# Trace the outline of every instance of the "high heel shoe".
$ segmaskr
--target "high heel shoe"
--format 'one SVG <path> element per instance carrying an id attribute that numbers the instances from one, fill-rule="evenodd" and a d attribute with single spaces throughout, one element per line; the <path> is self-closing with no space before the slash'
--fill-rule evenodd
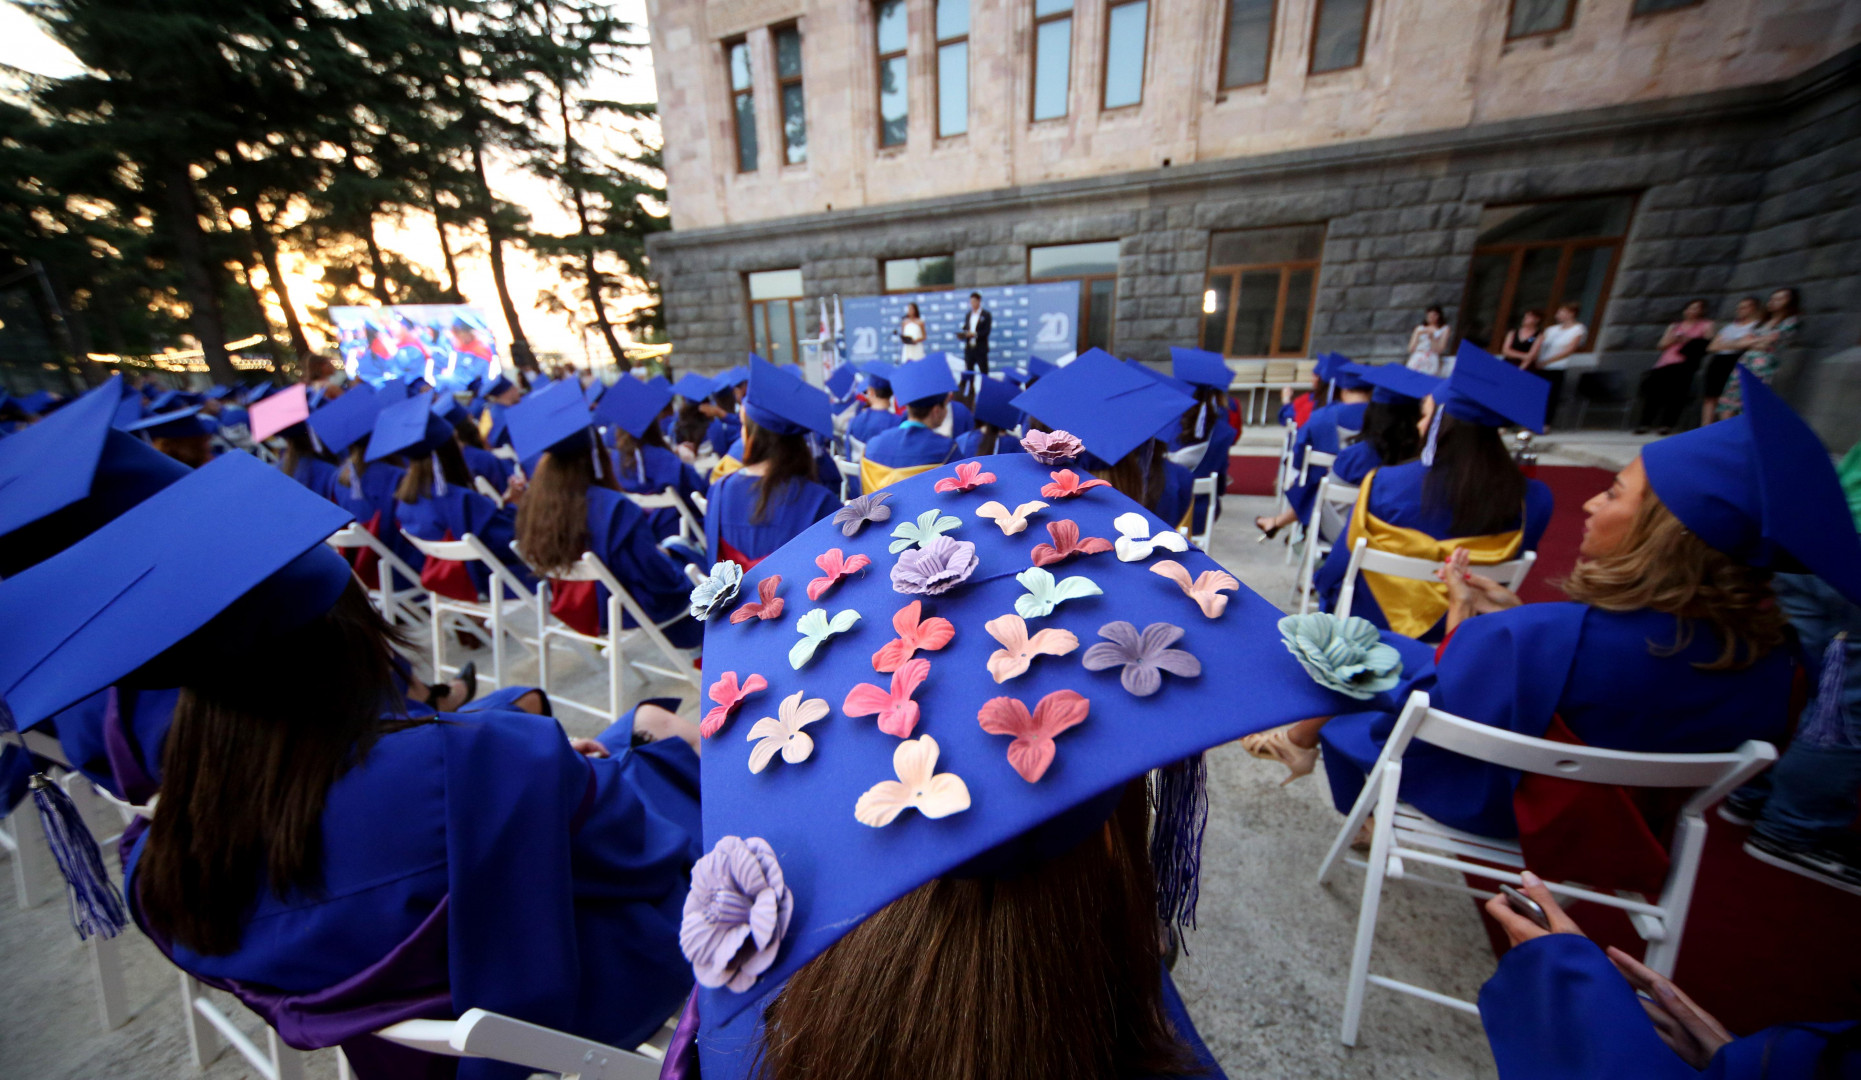
<path id="1" fill-rule="evenodd" d="M 1242 748 L 1254 757 L 1281 762 L 1289 769 L 1289 775 L 1281 782 L 1282 787 L 1314 771 L 1319 755 L 1318 747 L 1304 748 L 1293 743 L 1290 738 L 1293 725 L 1283 726 L 1244 737 L 1239 740 Z"/>
<path id="2" fill-rule="evenodd" d="M 464 699 L 451 711 L 455 712 L 476 698 L 477 682 L 475 660 L 467 663 L 459 670 L 456 682 L 464 685 Z M 439 712 L 439 702 L 452 692 L 453 682 L 429 685 L 425 698 L 425 705 Z"/>
<path id="3" fill-rule="evenodd" d="M 1262 517 L 1256 517 L 1255 522 L 1256 526 L 1260 531 L 1260 535 L 1256 537 L 1256 542 L 1264 542 L 1274 539 L 1284 525 L 1275 525 L 1270 528 L 1261 525 L 1262 520 L 1267 520 Z"/>

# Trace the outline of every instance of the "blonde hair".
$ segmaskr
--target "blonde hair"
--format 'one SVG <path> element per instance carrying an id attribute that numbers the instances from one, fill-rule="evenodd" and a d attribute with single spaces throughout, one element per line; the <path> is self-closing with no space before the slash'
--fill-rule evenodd
<path id="1" fill-rule="evenodd" d="M 1715 661 L 1693 665 L 1704 670 L 1727 670 L 1750 666 L 1785 641 L 1786 618 L 1774 601 L 1768 570 L 1751 567 L 1710 546 L 1692 532 L 1649 489 L 1624 541 L 1615 551 L 1596 559 L 1580 560 L 1561 587 L 1572 599 L 1604 610 L 1622 612 L 1646 609 L 1672 614 L 1678 619 L 1676 639 L 1670 646 L 1649 645 L 1656 655 L 1674 655 L 1689 646 L 1697 623 L 1709 625 L 1722 645 Z"/>

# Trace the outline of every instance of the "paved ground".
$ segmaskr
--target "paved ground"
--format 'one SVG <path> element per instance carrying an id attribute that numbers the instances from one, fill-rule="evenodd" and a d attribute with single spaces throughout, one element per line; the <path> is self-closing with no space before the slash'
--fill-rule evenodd
<path id="1" fill-rule="evenodd" d="M 1211 822 L 1206 841 L 1199 928 L 1175 974 L 1199 1028 L 1230 1076 L 1267 1078 L 1487 1078 L 1495 1074 L 1477 1021 L 1444 1008 L 1372 990 L 1358 1047 L 1348 1050 L 1336 1041 L 1360 876 L 1347 870 L 1327 889 L 1314 884 L 1315 869 L 1339 823 L 1320 774 L 1280 789 L 1281 770 L 1227 746 L 1210 757 Z M 105 1034 L 96 1018 L 87 949 L 76 942 L 59 901 L 20 911 L 8 872 L 0 891 L 0 956 L 7 958 L 0 988 L 0 1075 L 40 1080 L 198 1076 L 189 1057 L 175 974 L 133 930 L 124 945 L 132 1020 Z M 1471 902 L 1440 891 L 1398 888 L 1383 909 L 1376 970 L 1470 998 L 1494 965 Z M 1280 544 L 1254 542 L 1248 521 L 1271 508 L 1271 499 L 1231 496 L 1212 545 L 1215 557 L 1261 594 L 1284 607 L 1295 577 Z M 1543 461 L 1615 468 L 1631 459 L 1644 439 L 1606 433 L 1542 440 Z M 236 1053 L 224 1052 L 206 1070 L 216 1080 L 258 1075 Z M 565 656 L 561 668 L 581 672 L 569 689 L 592 701 L 606 692 L 581 662 Z M 334 1053 L 309 1054 L 307 1075 L 318 1080 L 335 1076 Z M 559 709 L 571 734 L 592 735 L 603 725 L 593 718 Z M 677 689 L 629 679 L 626 701 Z M 512 665 L 516 682 L 534 679 L 533 661 Z M 230 1001 L 225 1007 L 256 1033 L 257 1020 Z M 1250 432 L 1241 453 L 1277 444 Z"/>

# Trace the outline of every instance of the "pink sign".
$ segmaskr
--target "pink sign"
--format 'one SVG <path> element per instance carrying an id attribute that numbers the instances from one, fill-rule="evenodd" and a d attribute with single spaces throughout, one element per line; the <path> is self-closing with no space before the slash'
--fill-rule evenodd
<path id="1" fill-rule="evenodd" d="M 267 439 L 292 425 L 306 420 L 309 414 L 306 388 L 301 384 L 294 384 L 259 401 L 249 407 L 250 435 L 255 442 Z"/>

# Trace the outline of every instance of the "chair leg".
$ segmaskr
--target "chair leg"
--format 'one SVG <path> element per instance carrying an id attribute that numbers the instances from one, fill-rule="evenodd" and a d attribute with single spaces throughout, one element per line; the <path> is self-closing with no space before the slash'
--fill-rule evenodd
<path id="1" fill-rule="evenodd" d="M 1317 877 L 1317 884 L 1321 887 L 1325 885 L 1340 861 L 1344 852 L 1354 838 L 1380 796 L 1383 773 L 1374 767 L 1321 864 Z"/>
<path id="2" fill-rule="evenodd" d="M 46 837 L 35 807 L 27 800 L 23 800 L 7 818 L 13 842 L 13 870 L 17 900 L 22 910 L 36 907 L 51 897 L 55 866 Z"/>
<path id="3" fill-rule="evenodd" d="M 1676 830 L 1670 882 L 1660 903 L 1666 912 L 1662 922 L 1662 940 L 1649 942 L 1643 962 L 1650 968 L 1665 976 L 1671 977 L 1676 965 L 1708 828 L 1702 818 L 1695 816 L 1683 816 Z"/>
<path id="4" fill-rule="evenodd" d="M 267 1046 L 277 1080 L 305 1080 L 305 1053 L 283 1043 L 275 1029 L 267 1027 L 266 1032 L 268 1040 Z"/>
<path id="5" fill-rule="evenodd" d="M 195 1001 L 200 993 L 200 985 L 191 975 L 180 971 L 181 998 L 191 1058 L 197 1071 L 204 1071 L 219 1052 L 218 1040 L 212 1025 L 195 1007 Z"/>
<path id="6" fill-rule="evenodd" d="M 496 687 L 503 688 L 507 683 L 502 668 L 504 660 L 503 585 L 494 579 L 489 589 L 493 659 L 493 676 Z"/>
<path id="7" fill-rule="evenodd" d="M 88 942 L 94 980 L 96 984 L 101 1021 L 106 1032 L 115 1030 L 128 1020 L 129 1014 L 119 939 L 93 935 Z"/>
<path id="8" fill-rule="evenodd" d="M 443 633 L 444 613 L 436 592 L 430 611 L 433 661 L 431 680 L 436 683 L 443 681 L 444 676 L 443 663 Z"/>
<path id="9" fill-rule="evenodd" d="M 547 581 L 539 581 L 536 596 L 536 611 L 538 630 L 537 652 L 538 656 L 538 681 L 540 687 L 546 696 L 552 692 L 549 661 L 550 643 L 551 632 L 547 620 L 547 615 L 549 604 L 549 586 Z"/>
<path id="10" fill-rule="evenodd" d="M 1378 794 L 1377 816 L 1360 908 L 1352 961 L 1347 983 L 1347 995 L 1339 1038 L 1344 1045 L 1355 1046 L 1360 1025 L 1382 889 L 1387 870 L 1388 853 L 1393 839 L 1393 821 L 1400 781 L 1400 766 L 1392 763 L 1385 768 Z"/>
<path id="11" fill-rule="evenodd" d="M 618 600 L 610 595 L 608 610 L 609 639 L 607 643 L 607 656 L 609 671 L 609 721 L 617 719 L 621 710 L 623 669 L 622 628 L 624 617 Z"/>

